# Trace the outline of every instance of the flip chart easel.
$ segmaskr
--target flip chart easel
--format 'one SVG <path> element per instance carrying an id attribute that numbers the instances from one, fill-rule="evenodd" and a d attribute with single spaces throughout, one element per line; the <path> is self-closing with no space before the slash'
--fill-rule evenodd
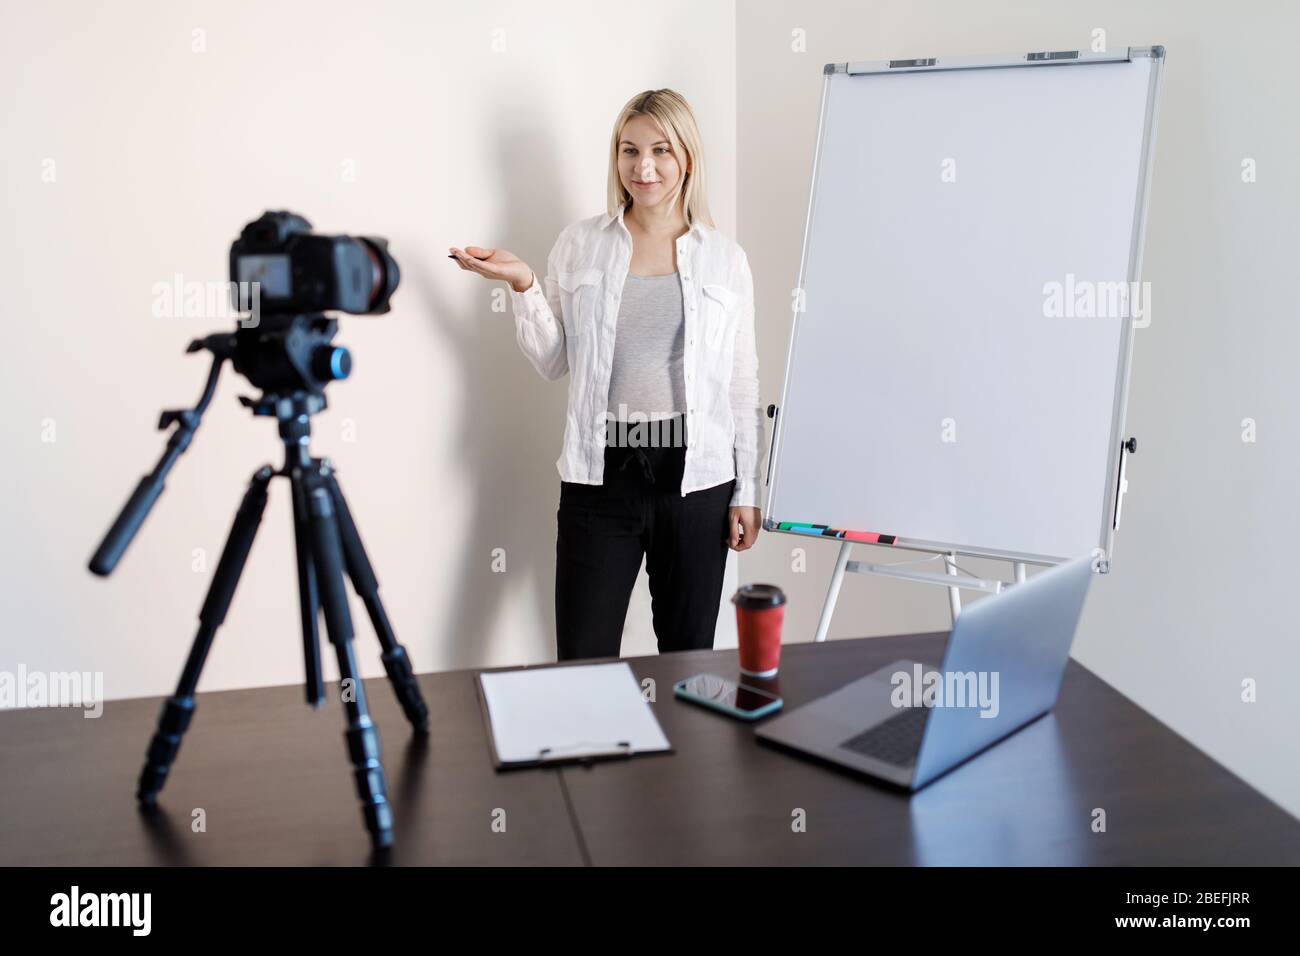
<path id="1" fill-rule="evenodd" d="M 1138 296 L 1163 46 L 1105 52 L 1037 51 L 1013 56 L 924 58 L 826 64 L 814 166 L 782 399 L 775 407 L 764 523 L 766 530 L 836 539 L 841 546 L 816 635 L 824 640 L 845 572 L 869 573 L 948 587 L 953 618 L 960 612 L 962 588 L 991 592 L 1026 579 L 1028 564 L 1051 565 L 1091 551 L 1098 571 L 1108 572 L 1134 440 L 1124 434 L 1134 330 L 1150 319 Z M 1053 315 L 1050 290 L 1059 287 L 1122 292 L 1118 310 Z M 1014 566 L 1010 582 L 968 575 L 956 563 L 962 555 L 1004 559 Z M 930 552 L 919 562 L 869 563 L 851 559 L 855 544 Z M 906 567 L 942 559 L 942 573 Z"/>

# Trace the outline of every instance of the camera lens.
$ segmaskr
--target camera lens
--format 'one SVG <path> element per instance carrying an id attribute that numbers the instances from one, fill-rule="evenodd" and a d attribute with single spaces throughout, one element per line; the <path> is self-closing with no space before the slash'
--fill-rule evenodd
<path id="1" fill-rule="evenodd" d="M 400 279 L 400 271 L 398 265 L 387 249 L 387 240 L 373 237 L 360 237 L 360 242 L 370 258 L 372 266 L 372 279 L 368 313 L 377 314 L 389 311 L 389 299 L 398 286 Z"/>

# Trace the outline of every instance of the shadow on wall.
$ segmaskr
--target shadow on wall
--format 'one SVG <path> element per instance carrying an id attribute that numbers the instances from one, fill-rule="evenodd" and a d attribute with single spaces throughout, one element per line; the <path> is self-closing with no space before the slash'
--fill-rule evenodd
<path id="1" fill-rule="evenodd" d="M 431 636 L 437 658 L 449 669 L 554 660 L 554 557 L 560 481 L 554 463 L 560 451 L 567 400 L 568 377 L 556 382 L 543 381 L 518 348 L 508 286 L 462 270 L 454 261 L 441 257 L 408 270 L 429 305 L 429 321 L 449 353 L 459 357 L 465 401 L 456 423 L 435 409 L 433 427 L 456 431 L 449 443 L 461 455 L 470 495 L 464 544 L 459 555 L 441 554 L 437 544 L 431 550 L 439 564 L 431 572 L 459 579 L 439 632 Z M 471 245 L 506 248 L 530 264 L 540 281 L 545 275 L 547 257 L 562 228 L 572 220 L 572 204 L 560 191 L 538 186 L 565 182 L 564 170 L 557 167 L 551 129 L 531 112 L 526 115 L 502 114 L 494 127 L 500 132 L 493 151 L 501 190 L 499 207 L 486 212 L 474 236 L 448 236 L 434 248 Z M 507 597 L 525 590 L 532 596 L 534 618 L 544 624 L 545 643 L 523 648 L 511 644 L 503 614 Z M 455 283 L 472 285 L 475 306 L 467 315 L 451 308 L 442 290 Z M 504 551 L 505 572 L 493 572 L 496 548 Z M 492 312 L 494 289 L 505 301 L 505 313 Z M 553 480 L 536 480 L 539 467 Z"/>

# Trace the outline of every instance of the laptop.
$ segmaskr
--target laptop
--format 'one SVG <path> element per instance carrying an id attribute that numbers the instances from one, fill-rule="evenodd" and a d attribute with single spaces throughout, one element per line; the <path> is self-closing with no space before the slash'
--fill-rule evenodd
<path id="1" fill-rule="evenodd" d="M 908 660 L 899 660 L 828 695 L 781 715 L 755 730 L 761 741 L 815 757 L 914 791 L 1042 716 L 1054 706 L 1093 571 L 1090 554 L 1054 567 L 962 609 L 952 630 L 940 670 Z"/>

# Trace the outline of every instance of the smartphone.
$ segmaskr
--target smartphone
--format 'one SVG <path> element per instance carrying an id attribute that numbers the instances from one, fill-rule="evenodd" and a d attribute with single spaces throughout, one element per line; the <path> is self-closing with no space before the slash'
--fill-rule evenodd
<path id="1" fill-rule="evenodd" d="M 713 674 L 699 674 L 678 682 L 673 686 L 676 696 L 742 720 L 752 721 L 780 709 L 783 704 L 782 698 L 764 690 L 735 682 Z"/>

